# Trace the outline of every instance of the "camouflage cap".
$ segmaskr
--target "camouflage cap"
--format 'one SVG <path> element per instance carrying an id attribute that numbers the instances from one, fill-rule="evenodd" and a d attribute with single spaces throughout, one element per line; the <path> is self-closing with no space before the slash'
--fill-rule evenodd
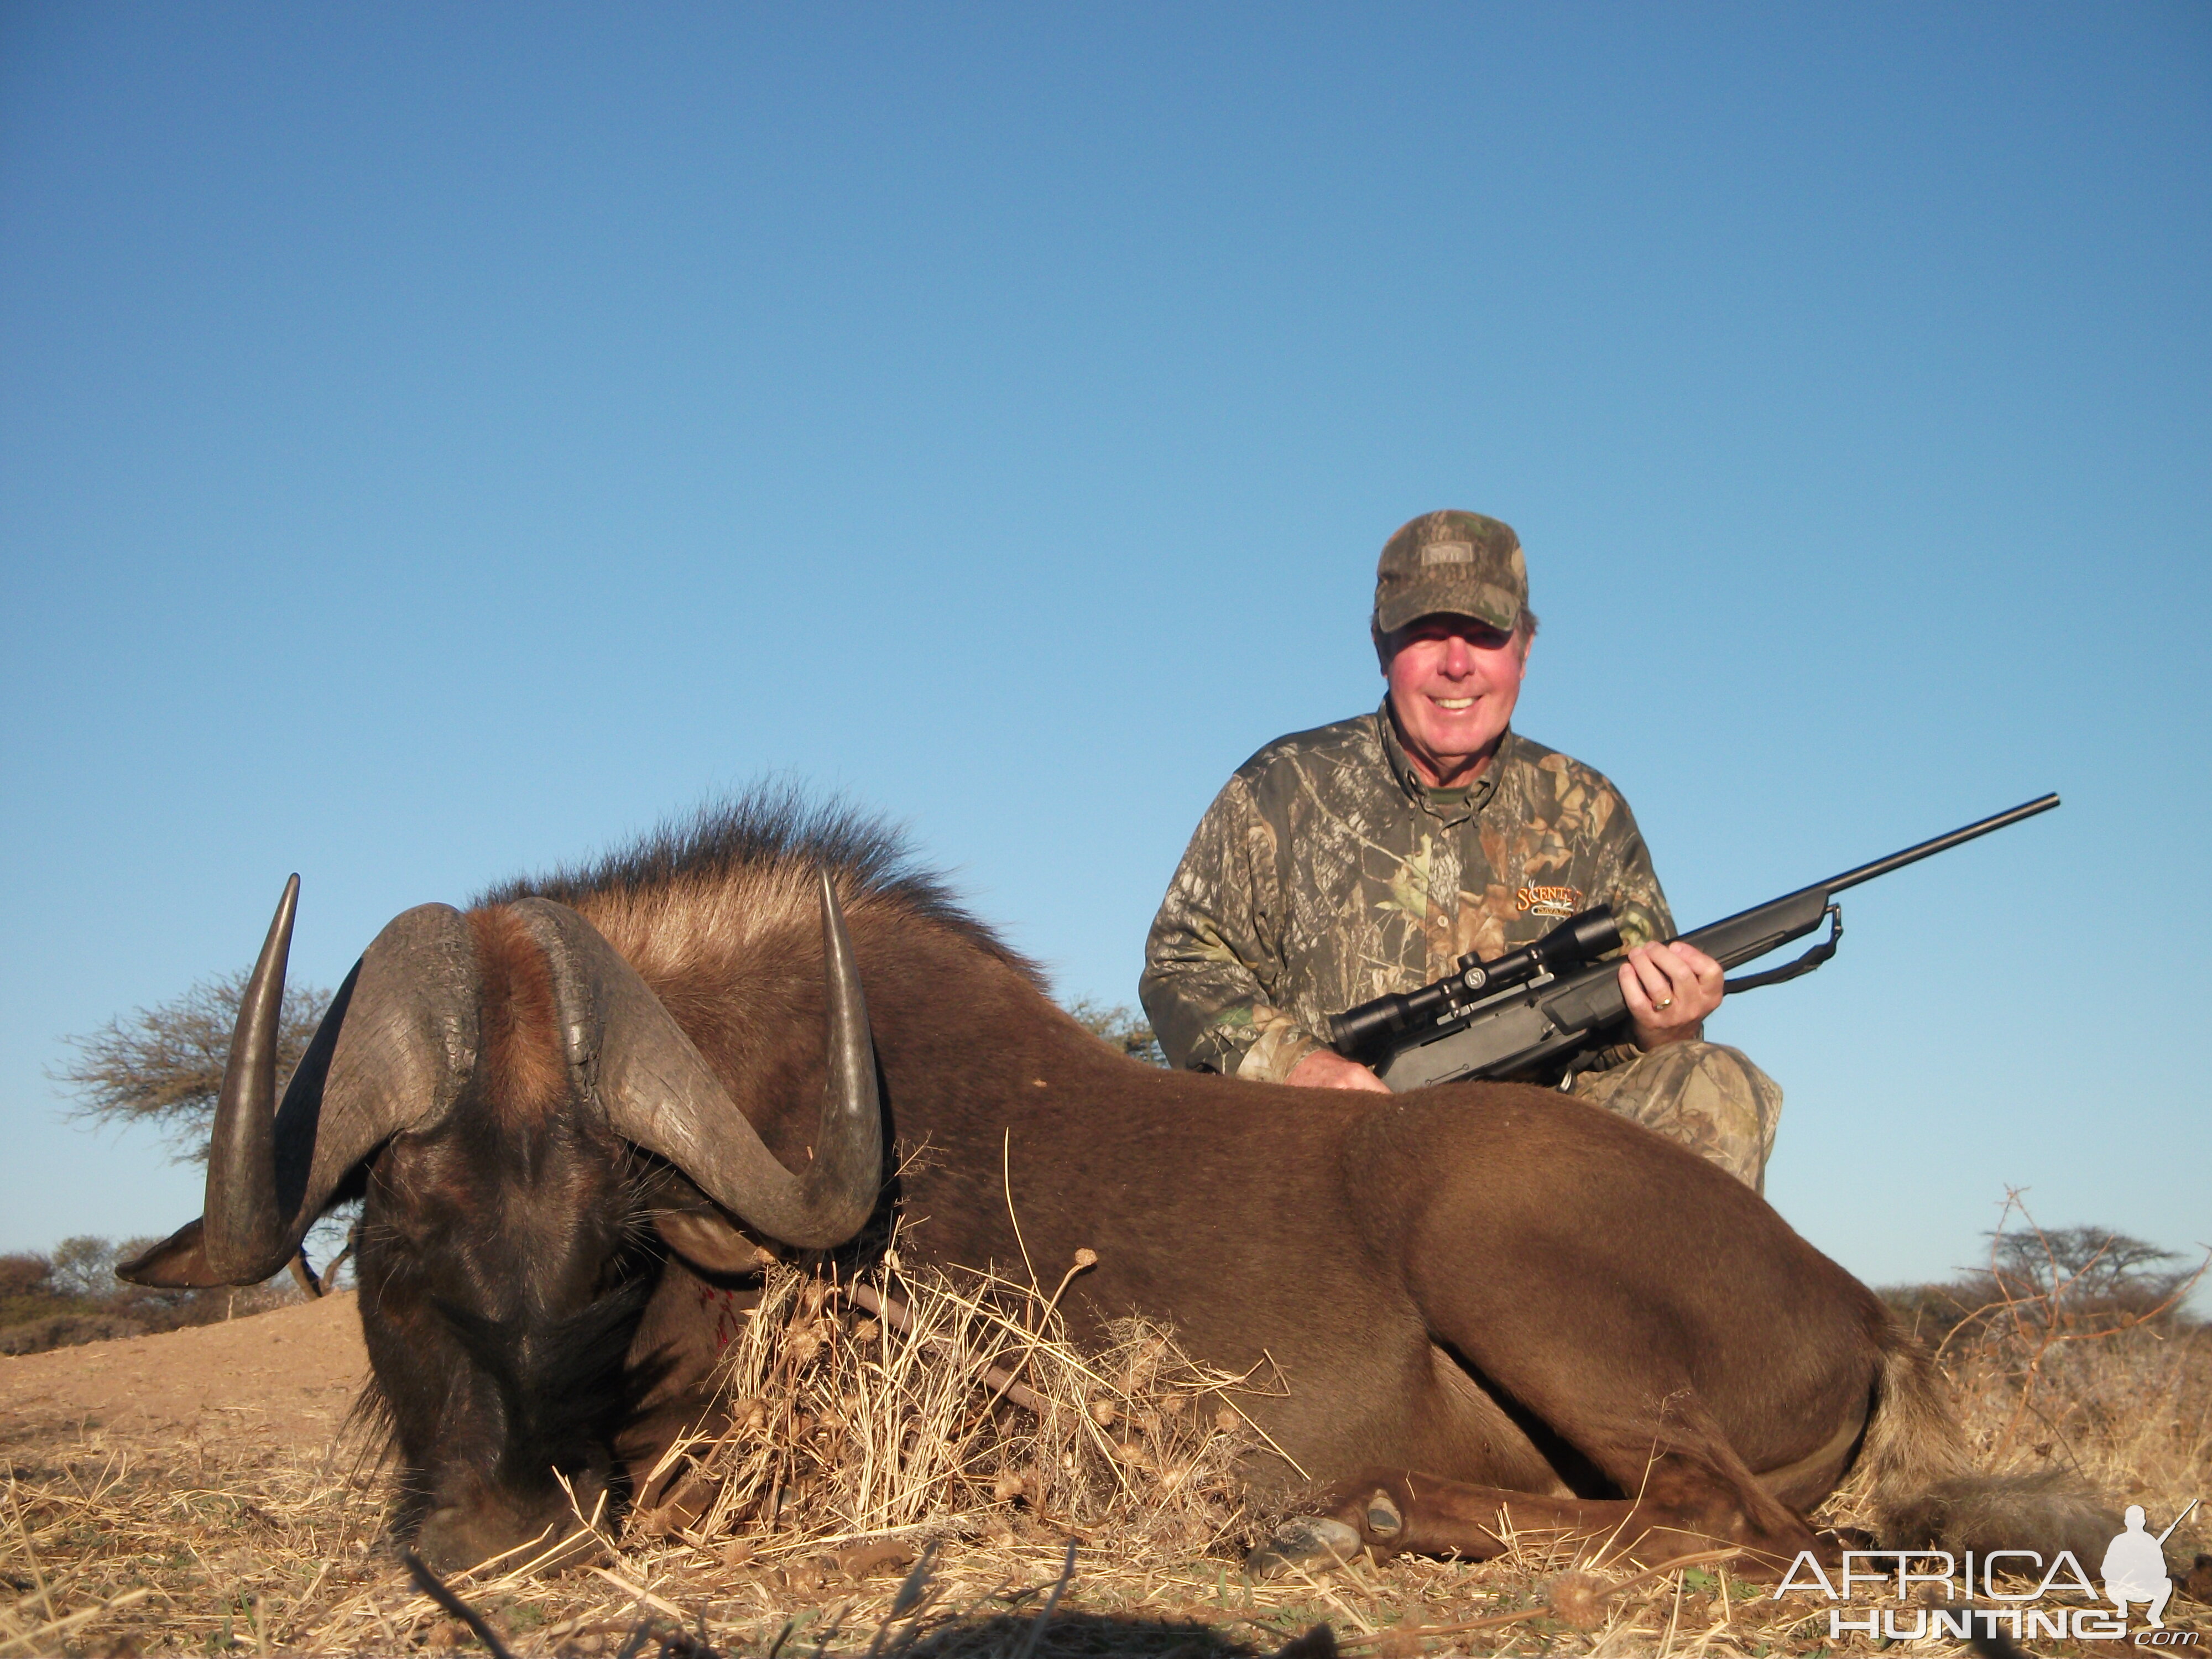
<path id="1" fill-rule="evenodd" d="M 1501 521 L 1473 513 L 1438 510 L 1414 519 L 1400 528 L 1387 542 L 1379 558 L 1372 625 L 1378 644 L 1382 637 L 1422 616 L 1442 613 L 1470 617 L 1502 629 L 1512 630 L 1527 608 L 1528 592 L 1524 556 L 1513 529 Z"/>

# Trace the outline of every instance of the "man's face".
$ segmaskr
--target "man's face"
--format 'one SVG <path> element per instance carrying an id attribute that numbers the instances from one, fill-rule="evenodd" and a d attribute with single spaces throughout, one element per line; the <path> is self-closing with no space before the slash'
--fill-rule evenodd
<path id="1" fill-rule="evenodd" d="M 1487 754 L 1508 725 L 1521 687 L 1527 654 L 1526 639 L 1472 618 L 1440 613 L 1417 619 L 1386 638 L 1389 659 L 1385 672 L 1391 702 L 1409 755 L 1434 783 L 1449 787 L 1464 781 L 1473 763 Z"/>

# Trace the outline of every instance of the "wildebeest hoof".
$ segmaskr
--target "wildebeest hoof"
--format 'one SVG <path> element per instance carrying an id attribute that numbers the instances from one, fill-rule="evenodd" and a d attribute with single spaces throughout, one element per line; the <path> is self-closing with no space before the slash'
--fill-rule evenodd
<path id="1" fill-rule="evenodd" d="M 1243 1567 L 1247 1577 L 1256 1581 L 1267 1580 L 1292 1570 L 1316 1571 L 1341 1566 L 1362 1548 L 1361 1536 L 1352 1526 L 1334 1518 L 1315 1516 L 1299 1516 L 1288 1518 L 1277 1526 L 1268 1539 L 1249 1553 Z"/>
<path id="2" fill-rule="evenodd" d="M 1402 1514 L 1388 1490 L 1376 1488 L 1367 1500 L 1364 1518 L 1367 1532 L 1376 1539 L 1386 1542 L 1395 1538 L 1403 1529 Z"/>

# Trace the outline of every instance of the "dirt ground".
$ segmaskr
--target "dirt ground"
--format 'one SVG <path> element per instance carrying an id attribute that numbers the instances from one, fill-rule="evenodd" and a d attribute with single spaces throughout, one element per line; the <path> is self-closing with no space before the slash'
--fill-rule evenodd
<path id="1" fill-rule="evenodd" d="M 343 1293 L 229 1322 L 0 1359 L 0 1464 L 8 1477 L 0 1540 L 0 1659 L 24 1652 L 129 1654 L 149 1650 L 266 1650 L 273 1616 L 390 1571 L 370 1553 L 383 1514 L 380 1482 L 342 1432 L 368 1370 L 354 1296 Z"/>
<path id="2" fill-rule="evenodd" d="M 368 1371 L 353 1294 L 343 1293 L 247 1318 L 0 1360 L 0 1443 L 9 1444 L 81 1428 L 102 1430 L 112 1442 L 142 1441 L 166 1448 L 190 1439 L 294 1446 L 329 1442 L 341 1425 Z"/>

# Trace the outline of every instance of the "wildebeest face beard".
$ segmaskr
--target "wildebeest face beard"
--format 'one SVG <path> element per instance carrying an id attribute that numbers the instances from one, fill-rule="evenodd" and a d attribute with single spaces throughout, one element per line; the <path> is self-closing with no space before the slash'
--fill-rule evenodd
<path id="1" fill-rule="evenodd" d="M 579 1310 L 550 1318 L 493 1319 L 441 1300 L 434 1305 L 497 1401 L 502 1438 L 495 1469 L 501 1486 L 523 1488 L 551 1485 L 550 1474 L 610 1475 L 612 1437 L 658 1379 L 627 1364 L 630 1339 L 653 1287 L 649 1278 L 634 1276 Z"/>
<path id="2" fill-rule="evenodd" d="M 364 1327 L 403 1466 L 398 1526 L 403 1534 L 418 1528 L 423 1555 L 447 1567 L 464 1566 L 552 1528 L 573 1528 L 567 1480 L 586 1513 L 602 1492 L 617 1507 L 625 1497 L 612 1443 L 661 1371 L 628 1366 L 628 1352 L 657 1272 L 657 1255 L 642 1218 L 634 1160 L 618 1143 L 605 1143 L 562 1113 L 526 1137 L 487 1133 L 480 1115 L 462 1111 L 436 1133 L 395 1141 L 379 1159 L 369 1183 L 361 1252 Z"/>

